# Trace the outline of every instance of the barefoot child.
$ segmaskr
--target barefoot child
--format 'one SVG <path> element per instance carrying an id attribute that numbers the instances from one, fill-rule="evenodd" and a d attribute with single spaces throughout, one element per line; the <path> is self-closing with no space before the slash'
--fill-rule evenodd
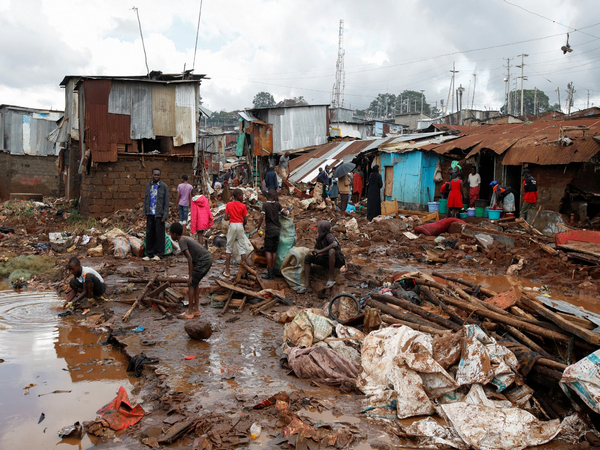
<path id="1" fill-rule="evenodd" d="M 94 269 L 87 267 L 81 265 L 80 261 L 77 257 L 73 257 L 69 260 L 67 268 L 74 278 L 70 281 L 70 286 L 72 290 L 67 296 L 66 303 L 64 304 L 65 308 L 70 302 L 75 303 L 81 300 L 85 297 L 89 298 L 102 297 L 105 292 L 106 288 L 103 278 Z"/>
<path id="2" fill-rule="evenodd" d="M 209 271 L 213 263 L 212 254 L 191 237 L 183 236 L 183 227 L 180 223 L 176 222 L 170 226 L 169 233 L 172 239 L 179 243 L 181 251 L 186 257 L 188 261 L 189 273 L 188 286 L 189 302 L 188 311 L 184 314 L 184 318 L 189 319 L 200 316 L 198 308 L 199 294 L 199 283 Z"/>
<path id="3" fill-rule="evenodd" d="M 226 254 L 226 268 L 223 275 L 226 279 L 230 277 L 230 261 L 234 243 L 237 242 L 238 250 L 241 256 L 242 262 L 246 263 L 245 228 L 248 214 L 247 209 L 243 202 L 243 192 L 240 188 L 233 191 L 233 200 L 226 205 L 224 220 L 229 220 L 230 223 L 227 235 Z"/>
<path id="4" fill-rule="evenodd" d="M 267 265 L 267 273 L 261 278 L 271 280 L 274 278 L 274 268 L 276 260 L 280 236 L 280 225 L 279 214 L 288 215 L 288 209 L 284 210 L 281 205 L 277 200 L 277 191 L 270 189 L 267 193 L 267 200 L 263 205 L 260 218 L 259 218 L 256 229 L 260 228 L 265 218 L 266 222 L 265 229 L 264 247 L 266 255 Z"/>

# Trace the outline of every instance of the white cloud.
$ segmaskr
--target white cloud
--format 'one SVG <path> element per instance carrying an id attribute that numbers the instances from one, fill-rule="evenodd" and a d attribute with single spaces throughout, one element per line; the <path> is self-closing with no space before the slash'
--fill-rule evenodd
<path id="1" fill-rule="evenodd" d="M 212 110 L 228 110 L 250 106 L 255 93 L 264 90 L 271 92 L 277 100 L 301 95 L 313 103 L 328 103 L 335 73 L 339 18 L 345 19 L 346 103 L 365 108 L 378 93 L 423 89 L 430 104 L 447 98 L 452 62 L 456 63 L 457 74 L 456 83 L 468 88 L 473 73 L 477 73 L 475 108 L 498 107 L 503 101 L 506 57 L 514 58 L 524 52 L 530 55 L 526 60 L 527 88 L 543 89 L 555 102 L 554 85 L 564 90 L 567 82 L 574 81 L 577 91 L 576 106 L 583 108 L 588 89 L 593 90 L 592 101 L 600 103 L 600 88 L 594 75 L 600 65 L 600 25 L 572 33 L 570 42 L 575 51 L 563 57 L 560 47 L 566 40 L 566 28 L 502 2 L 462 1 L 450 5 L 440 0 L 402 2 L 383 0 L 376 2 L 349 0 L 318 1 L 262 0 L 204 0 L 196 61 L 196 73 L 206 73 L 211 79 L 203 83 L 202 96 Z M 158 0 L 127 3 L 117 0 L 38 0 L 16 1 L 0 0 L 0 38 L 5 44 L 0 49 L 0 67 L 11 69 L 0 72 L 0 102 L 42 107 L 61 105 L 64 97 L 58 85 L 65 74 L 112 75 L 144 74 L 146 70 L 136 15 L 131 6 L 138 3 L 150 70 L 179 72 L 192 66 L 199 0 L 184 0 L 168 3 Z M 519 5 L 574 28 L 581 28 L 594 23 L 595 0 L 549 0 L 541 7 L 536 0 L 513 0 Z M 517 41 L 530 41 L 504 47 L 496 46 Z M 495 48 L 465 53 L 466 49 Z M 533 40 L 555 34 L 552 38 Z"/>

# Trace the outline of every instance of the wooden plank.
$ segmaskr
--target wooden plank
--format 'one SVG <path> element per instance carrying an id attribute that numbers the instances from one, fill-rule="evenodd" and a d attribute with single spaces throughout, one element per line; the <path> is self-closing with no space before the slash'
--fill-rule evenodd
<path id="1" fill-rule="evenodd" d="M 597 346 L 600 345 L 600 334 L 581 328 L 547 308 L 539 302 L 530 298 L 526 294 L 521 297 L 521 301 L 532 309 L 538 314 L 554 323 L 564 330 L 577 336 L 589 343 Z"/>
<path id="2" fill-rule="evenodd" d="M 256 271 L 248 266 L 248 265 L 242 262 L 241 265 L 245 270 L 256 277 L 256 280 L 260 286 L 261 290 L 265 290 L 266 288 L 262 280 L 262 279 Z"/>
<path id="3" fill-rule="evenodd" d="M 137 307 L 151 287 L 156 281 L 158 277 L 157 273 L 148 283 L 140 295 L 139 295 L 137 299 L 131 307 L 126 313 L 123 317 L 122 321 L 125 323 L 129 320 L 129 318 L 133 312 Z"/>
<path id="4" fill-rule="evenodd" d="M 377 301 L 373 299 L 367 299 L 366 304 L 371 307 L 378 309 L 382 312 L 401 320 L 410 321 L 410 322 L 429 327 L 434 329 L 438 329 L 443 331 L 447 331 L 446 329 L 439 325 L 410 312 L 402 310 L 397 307 Z"/>
<path id="5" fill-rule="evenodd" d="M 444 331 L 418 324 L 403 320 L 387 315 L 382 315 L 381 318 L 383 322 L 390 324 L 398 324 L 407 326 L 415 330 L 428 333 L 437 335 L 446 336 L 451 332 L 449 331 Z"/>
<path id="6" fill-rule="evenodd" d="M 167 287 L 168 289 L 170 284 L 167 282 L 160 285 L 160 286 L 147 294 L 147 297 L 154 297 L 156 296 L 167 289 Z"/>
<path id="7" fill-rule="evenodd" d="M 258 292 L 251 291 L 234 285 L 229 283 L 222 280 L 216 280 L 217 284 L 220 286 L 230 290 L 250 297 L 255 298 L 262 300 L 264 300 L 264 298 L 259 295 Z"/>
<path id="8" fill-rule="evenodd" d="M 587 254 L 595 257 L 600 258 L 600 244 L 579 242 L 573 241 L 569 241 L 569 243 L 557 246 L 558 249 L 564 250 Z"/>

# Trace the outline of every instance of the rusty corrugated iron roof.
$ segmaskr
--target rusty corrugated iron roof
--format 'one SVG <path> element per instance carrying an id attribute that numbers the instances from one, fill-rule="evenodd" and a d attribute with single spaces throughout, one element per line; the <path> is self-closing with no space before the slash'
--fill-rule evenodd
<path id="1" fill-rule="evenodd" d="M 581 119 L 545 120 L 530 123 L 494 125 L 490 126 L 483 125 L 464 132 L 464 136 L 438 146 L 428 146 L 423 148 L 441 154 L 446 154 L 454 150 L 469 151 L 467 157 L 471 157 L 484 149 L 489 149 L 500 155 L 505 154 L 503 165 L 517 165 L 525 163 L 532 163 L 544 165 L 561 164 L 587 161 L 600 151 L 600 145 L 592 137 L 600 134 L 600 118 L 581 118 Z M 570 127 L 566 134 L 573 140 L 573 145 L 565 146 L 558 143 L 561 127 Z"/>

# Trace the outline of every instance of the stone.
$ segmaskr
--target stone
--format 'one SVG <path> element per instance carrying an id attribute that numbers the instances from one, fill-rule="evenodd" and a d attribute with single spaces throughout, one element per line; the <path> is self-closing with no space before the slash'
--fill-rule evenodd
<path id="1" fill-rule="evenodd" d="M 211 336 L 213 331 L 210 323 L 204 320 L 198 319 L 194 320 L 187 321 L 184 327 L 185 330 L 190 337 L 195 340 L 202 340 L 209 339 Z"/>

